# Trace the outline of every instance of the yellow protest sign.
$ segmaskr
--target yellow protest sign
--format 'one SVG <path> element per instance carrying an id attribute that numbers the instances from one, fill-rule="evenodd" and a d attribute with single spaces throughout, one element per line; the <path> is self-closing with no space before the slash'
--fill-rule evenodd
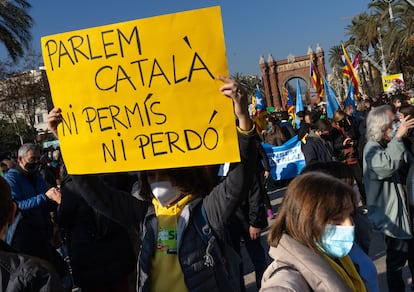
<path id="1" fill-rule="evenodd" d="M 224 97 L 219 90 L 222 83 L 216 76 L 228 76 L 224 37 L 219 6 L 142 19 L 42 37 L 42 52 L 54 105 L 62 109 L 63 122 L 57 127 L 62 152 L 68 172 L 73 174 L 102 173 L 190 166 L 240 161 L 231 99 Z"/>
<path id="2" fill-rule="evenodd" d="M 382 79 L 383 89 L 385 92 L 403 90 L 404 88 L 404 81 L 402 72 L 397 74 L 387 75 L 382 76 Z"/>

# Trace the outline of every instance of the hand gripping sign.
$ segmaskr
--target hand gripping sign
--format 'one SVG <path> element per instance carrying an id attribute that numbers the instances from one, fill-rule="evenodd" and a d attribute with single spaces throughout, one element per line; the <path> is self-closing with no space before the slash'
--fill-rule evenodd
<path id="1" fill-rule="evenodd" d="M 48 36 L 42 38 L 42 52 L 54 105 L 62 109 L 62 122 L 58 128 L 59 139 L 68 172 L 72 174 L 103 173 L 124 171 L 158 169 L 240 161 L 231 99 L 223 97 L 219 90 L 222 82 L 216 79 L 218 75 L 228 76 L 223 29 L 219 7 L 207 8 L 131 21 Z"/>

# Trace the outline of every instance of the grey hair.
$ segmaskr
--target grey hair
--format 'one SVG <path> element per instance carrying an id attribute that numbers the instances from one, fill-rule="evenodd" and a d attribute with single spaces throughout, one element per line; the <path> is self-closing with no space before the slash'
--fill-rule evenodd
<path id="1" fill-rule="evenodd" d="M 26 157 L 26 156 L 28 152 L 33 150 L 34 151 L 41 152 L 40 146 L 36 144 L 30 143 L 25 143 L 19 148 L 18 153 L 18 157 L 22 157 L 22 158 Z"/>
<path id="2" fill-rule="evenodd" d="M 388 105 L 382 105 L 371 109 L 367 117 L 366 124 L 366 137 L 368 141 L 373 141 L 377 142 L 383 139 L 385 133 L 389 127 L 392 120 L 391 116 L 386 112 L 392 112 L 392 108 Z"/>

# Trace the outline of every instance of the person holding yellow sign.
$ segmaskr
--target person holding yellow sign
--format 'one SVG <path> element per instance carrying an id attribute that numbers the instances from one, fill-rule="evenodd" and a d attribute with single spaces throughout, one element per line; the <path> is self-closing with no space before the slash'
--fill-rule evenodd
<path id="1" fill-rule="evenodd" d="M 240 202 L 246 198 L 254 175 L 257 151 L 255 143 L 256 133 L 254 125 L 249 116 L 246 90 L 231 78 L 219 77 L 225 83 L 220 89 L 221 93 L 233 100 L 235 114 L 238 120 L 238 136 L 241 162 L 232 164 L 226 179 L 213 188 L 205 167 L 200 166 L 144 171 L 140 172 L 140 196 L 147 200 L 138 200 L 128 193 L 113 189 L 107 185 L 96 175 L 73 175 L 73 180 L 78 191 L 91 206 L 101 213 L 129 229 L 132 225 L 140 232 L 142 241 L 138 267 L 137 287 L 139 291 L 241 291 L 239 267 L 240 258 L 228 244 L 226 226 L 229 218 Z M 57 125 L 61 122 L 60 109 L 56 108 L 50 112 L 48 120 L 50 129 L 56 134 Z"/>

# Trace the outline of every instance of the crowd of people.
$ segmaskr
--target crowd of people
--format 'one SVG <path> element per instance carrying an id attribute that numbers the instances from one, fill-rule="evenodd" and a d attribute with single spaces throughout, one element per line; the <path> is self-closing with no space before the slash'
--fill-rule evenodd
<path id="1" fill-rule="evenodd" d="M 353 176 L 350 182 L 356 192 L 353 220 L 355 241 L 348 253 L 365 285 L 368 291 L 379 291 L 375 267 L 367 256 L 370 245 L 372 232 L 378 232 L 383 235 L 386 246 L 386 275 L 389 291 L 406 291 L 402 273 L 403 268 L 407 262 L 411 275 L 414 275 L 413 206 L 413 155 L 413 148 L 414 106 L 407 95 L 399 93 L 392 95 L 384 95 L 379 98 L 361 98 L 356 105 L 343 105 L 342 109 L 336 110 L 331 118 L 327 117 L 326 109 L 323 105 L 316 105 L 298 113 L 300 124 L 296 131 L 301 144 L 301 149 L 307 164 L 302 174 L 311 170 L 327 173 L 333 176 L 341 173 L 340 179 L 349 178 L 349 173 Z M 268 118 L 269 129 L 263 133 L 263 142 L 279 146 L 278 141 L 286 138 L 282 130 L 284 125 L 278 117 L 282 113 L 270 113 Z M 278 243 L 282 244 L 280 230 L 289 235 L 292 231 L 286 226 L 279 226 L 282 212 L 280 211 L 270 237 L 271 253 L 274 247 L 279 251 Z M 295 239 L 311 249 L 316 248 L 303 241 L 306 234 L 295 234 Z M 274 264 L 278 272 L 280 254 L 276 253 Z M 348 176 L 340 170 L 345 165 L 348 169 Z M 267 279 L 270 285 L 274 285 L 273 280 Z M 285 275 L 290 270 L 286 270 L 279 274 Z M 314 242 L 319 235 L 313 234 Z M 283 220 L 293 220 L 289 217 Z M 285 270 L 286 262 L 282 266 Z M 305 216 L 305 211 L 300 215 Z M 308 225 L 309 229 L 315 228 Z"/>
<path id="2" fill-rule="evenodd" d="M 248 110 L 246 89 L 234 80 L 220 77 L 223 84 L 219 90 L 233 101 L 241 159 L 240 163 L 106 174 L 71 175 L 67 173 L 64 158 L 59 150 L 42 149 L 36 144 L 23 144 L 19 150 L 16 161 L 5 159 L 0 163 L 4 178 L 0 178 L 0 236 L 0 267 L 2 291 L 39 291 L 71 291 L 75 286 L 82 291 L 245 291 L 241 245 L 245 246 L 255 270 L 257 291 L 379 291 L 377 271 L 369 255 L 372 232 L 381 232 L 386 244 L 387 283 L 390 291 L 406 291 L 401 271 L 407 261 L 412 276 L 414 272 L 413 210 L 414 206 L 414 107 L 406 96 L 399 94 L 387 99 L 359 99 L 357 106 L 345 105 L 328 118 L 324 105 L 310 107 L 296 114 L 301 124 L 295 125 L 286 110 L 267 114 L 268 129 L 258 133 Z M 261 143 L 279 146 L 297 135 L 307 164 L 299 175 L 288 182 L 280 209 L 273 210 L 264 181 L 271 179 L 269 162 Z M 61 110 L 55 107 L 48 116 L 49 129 L 58 137 L 57 128 L 61 120 Z M 274 219 L 268 236 L 269 251 L 263 246 L 260 239 L 270 220 Z"/>

